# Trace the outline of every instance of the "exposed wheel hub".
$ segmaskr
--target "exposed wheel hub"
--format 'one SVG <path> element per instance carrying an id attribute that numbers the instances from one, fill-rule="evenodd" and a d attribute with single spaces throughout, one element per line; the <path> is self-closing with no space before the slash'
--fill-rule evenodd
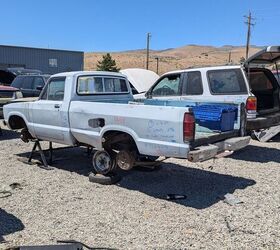
<path id="1" fill-rule="evenodd" d="M 116 159 L 117 164 L 121 169 L 125 170 L 129 170 L 133 168 L 135 162 L 135 158 L 132 152 L 127 151 L 123 150 L 118 153 Z"/>

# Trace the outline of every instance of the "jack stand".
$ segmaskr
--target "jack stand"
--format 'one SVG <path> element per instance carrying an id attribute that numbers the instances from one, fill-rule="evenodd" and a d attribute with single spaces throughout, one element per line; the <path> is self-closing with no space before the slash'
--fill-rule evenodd
<path id="1" fill-rule="evenodd" d="M 53 163 L 53 151 L 52 142 L 49 142 L 49 160 L 48 161 L 49 165 L 52 165 Z"/>
<path id="2" fill-rule="evenodd" d="M 43 165 L 38 167 L 45 169 L 46 170 L 53 170 L 53 168 L 49 166 L 43 151 L 41 147 L 40 142 L 39 140 L 35 140 L 35 142 L 31 153 L 28 160 L 28 163 L 31 163 L 32 158 L 35 152 L 39 152 Z M 50 142 L 49 145 L 49 154 L 50 152 L 49 159 L 49 164 L 53 163 L 52 162 L 52 152 L 53 154 L 52 142 Z M 37 148 L 38 146 L 38 151 L 36 150 Z"/>

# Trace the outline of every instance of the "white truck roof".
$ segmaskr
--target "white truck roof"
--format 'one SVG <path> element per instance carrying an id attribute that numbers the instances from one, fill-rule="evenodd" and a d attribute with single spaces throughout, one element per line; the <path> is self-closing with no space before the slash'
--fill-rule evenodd
<path id="1" fill-rule="evenodd" d="M 105 76 L 103 75 L 109 76 L 126 77 L 125 75 L 117 72 L 101 71 L 74 71 L 70 72 L 64 72 L 53 75 L 51 76 L 54 77 L 65 77 L 70 76 L 87 75 L 85 74 L 94 75 L 100 75 Z"/>
<path id="2" fill-rule="evenodd" d="M 195 67 L 184 69 L 172 71 L 164 73 L 163 75 L 170 74 L 174 73 L 174 74 L 178 73 L 194 71 L 199 71 L 214 70 L 231 69 L 235 69 L 240 68 L 243 66 L 241 65 L 224 65 L 220 66 L 213 66 L 199 67 Z"/>

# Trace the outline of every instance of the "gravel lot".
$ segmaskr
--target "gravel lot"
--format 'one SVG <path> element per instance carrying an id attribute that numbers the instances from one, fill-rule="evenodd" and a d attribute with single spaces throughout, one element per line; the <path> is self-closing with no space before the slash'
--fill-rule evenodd
<path id="1" fill-rule="evenodd" d="M 118 185 L 106 186 L 90 183 L 87 176 L 90 171 L 91 163 L 84 149 L 71 149 L 61 150 L 55 153 L 54 171 L 46 171 L 34 165 L 27 165 L 19 161 L 19 157 L 26 157 L 31 150 L 32 145 L 21 142 L 15 132 L 4 130 L 1 138 L 0 159 L 0 186 L 20 182 L 21 188 L 12 189 L 12 196 L 0 200 L 0 249 L 16 245 L 51 244 L 60 239 L 75 239 L 96 247 L 109 247 L 119 249 L 194 249 L 202 248 L 213 249 L 260 249 L 265 248 L 280 249 L 280 138 L 268 143 L 261 143 L 254 141 L 245 149 L 228 157 L 193 165 L 185 160 L 167 159 L 159 170 L 148 172 L 139 171 L 121 172 L 123 179 Z M 223 195 L 231 193 L 244 203 L 232 206 L 223 201 Z M 168 201 L 164 198 L 170 193 L 186 194 L 186 200 Z"/>

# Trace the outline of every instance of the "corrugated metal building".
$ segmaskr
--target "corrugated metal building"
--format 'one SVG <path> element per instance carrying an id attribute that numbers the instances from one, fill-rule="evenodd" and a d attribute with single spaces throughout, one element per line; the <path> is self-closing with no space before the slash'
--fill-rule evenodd
<path id="1" fill-rule="evenodd" d="M 72 51 L 52 49 L 48 49 L 24 47 L 0 45 L 0 69 L 4 70 L 8 68 L 21 67 L 28 69 L 36 69 L 40 70 L 44 73 L 49 74 L 53 74 L 61 72 L 70 71 L 76 71 L 83 70 L 84 60 L 84 53 L 80 51 Z"/>

